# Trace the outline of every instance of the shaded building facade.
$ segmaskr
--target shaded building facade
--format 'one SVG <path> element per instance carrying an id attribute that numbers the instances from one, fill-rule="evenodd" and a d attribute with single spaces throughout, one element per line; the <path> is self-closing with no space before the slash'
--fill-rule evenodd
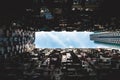
<path id="1" fill-rule="evenodd" d="M 102 32 L 100 33 L 91 34 L 90 36 L 90 39 L 98 42 L 106 43 L 119 44 L 120 44 L 120 32 Z"/>

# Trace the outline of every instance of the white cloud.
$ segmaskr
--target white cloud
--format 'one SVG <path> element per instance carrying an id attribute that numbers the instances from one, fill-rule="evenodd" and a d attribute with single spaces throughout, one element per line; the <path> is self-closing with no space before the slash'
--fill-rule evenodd
<path id="1" fill-rule="evenodd" d="M 69 47 L 70 48 L 74 48 L 71 44 Z"/>
<path id="2" fill-rule="evenodd" d="M 50 33 L 47 35 L 53 39 L 51 40 L 53 40 L 59 44 L 63 46 L 61 47 L 66 47 L 66 45 L 58 38 L 60 37 L 53 35 L 55 34 Z"/>

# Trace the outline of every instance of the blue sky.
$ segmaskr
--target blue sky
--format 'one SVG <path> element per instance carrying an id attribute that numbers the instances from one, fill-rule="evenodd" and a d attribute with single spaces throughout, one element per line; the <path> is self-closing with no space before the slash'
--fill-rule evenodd
<path id="1" fill-rule="evenodd" d="M 95 33 L 93 32 L 74 32 L 76 31 L 72 32 L 65 32 L 67 31 L 57 32 L 52 31 L 50 32 L 46 32 L 40 31 L 42 32 L 36 32 L 35 35 L 36 39 L 35 37 L 35 44 L 36 48 L 111 48 L 111 46 L 102 44 L 97 44 L 90 40 L 90 39 L 89 35 Z"/>

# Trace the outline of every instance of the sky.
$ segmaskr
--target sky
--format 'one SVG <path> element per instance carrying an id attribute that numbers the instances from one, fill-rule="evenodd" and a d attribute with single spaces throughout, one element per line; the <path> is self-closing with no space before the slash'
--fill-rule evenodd
<path id="1" fill-rule="evenodd" d="M 35 47 L 38 48 L 110 48 L 114 46 L 111 46 L 103 44 L 97 44 L 90 40 L 90 34 L 92 34 L 95 32 L 75 32 L 77 31 L 69 32 L 64 31 L 60 32 L 53 32 L 55 31 L 47 32 L 42 31 L 40 32 L 36 32 L 35 35 Z"/>

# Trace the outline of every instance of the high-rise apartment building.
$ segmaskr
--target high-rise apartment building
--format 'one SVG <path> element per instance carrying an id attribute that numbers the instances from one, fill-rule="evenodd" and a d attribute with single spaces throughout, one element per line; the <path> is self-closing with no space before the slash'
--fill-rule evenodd
<path id="1" fill-rule="evenodd" d="M 90 37 L 90 39 L 98 42 L 109 43 L 116 44 L 120 44 L 120 32 L 101 32 L 99 33 L 91 34 Z"/>

